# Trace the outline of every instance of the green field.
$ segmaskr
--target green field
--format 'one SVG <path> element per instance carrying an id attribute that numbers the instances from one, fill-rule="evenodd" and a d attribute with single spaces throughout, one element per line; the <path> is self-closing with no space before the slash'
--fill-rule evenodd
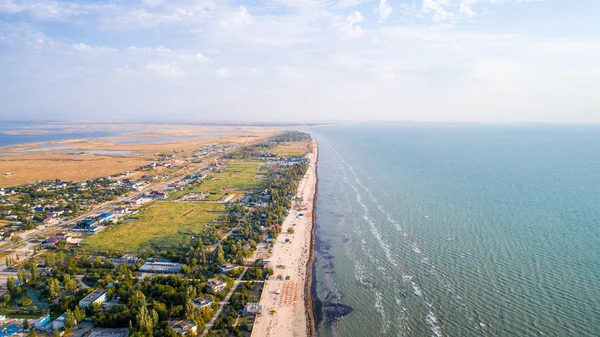
<path id="1" fill-rule="evenodd" d="M 300 142 L 282 143 L 276 146 L 269 150 L 270 151 L 276 153 L 280 156 L 286 157 L 289 156 L 304 156 L 309 152 L 310 142 L 306 141 L 304 142 Z"/>
<path id="2" fill-rule="evenodd" d="M 87 251 L 98 252 L 114 251 L 123 253 L 128 252 L 140 252 L 172 247 L 191 242 L 191 236 L 203 233 L 207 228 L 207 224 L 223 215 L 226 206 L 219 203 L 195 202 L 154 202 L 142 208 L 139 213 L 135 215 L 137 219 L 131 222 L 124 223 L 110 228 L 105 231 L 89 237 L 82 242 L 83 249 Z"/>
<path id="3" fill-rule="evenodd" d="M 190 242 L 193 235 L 201 234 L 207 229 L 206 225 L 224 214 L 226 204 L 214 202 L 232 194 L 241 194 L 254 188 L 266 178 L 256 177 L 264 172 L 264 160 L 228 160 L 220 162 L 224 165 L 221 173 L 211 173 L 198 185 L 186 190 L 173 193 L 169 196 L 169 201 L 162 201 L 154 202 L 141 208 L 139 213 L 135 215 L 136 221 L 123 223 L 110 228 L 103 232 L 87 237 L 82 243 L 82 250 L 93 252 L 134 252 L 138 253 L 176 247 Z M 205 192 L 210 194 L 206 201 L 195 201 L 177 202 L 176 200 L 186 194 L 194 192 Z M 211 226 L 219 225 L 215 222 Z"/>
<path id="4" fill-rule="evenodd" d="M 227 194 L 243 191 L 248 191 L 265 179 L 263 178 L 257 178 L 256 175 L 266 173 L 260 168 L 264 166 L 265 162 L 261 160 L 228 160 L 223 162 L 226 166 L 221 173 L 209 173 L 207 177 L 199 185 L 189 189 L 172 193 L 168 199 L 175 200 L 186 194 L 196 192 L 202 192 L 211 193 L 207 200 L 212 201 L 221 199 Z"/>

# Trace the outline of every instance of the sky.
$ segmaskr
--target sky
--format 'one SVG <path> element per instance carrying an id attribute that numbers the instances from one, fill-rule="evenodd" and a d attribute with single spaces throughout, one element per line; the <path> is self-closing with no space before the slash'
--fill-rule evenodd
<path id="1" fill-rule="evenodd" d="M 257 122 L 312 121 L 558 122 L 599 123 L 600 115 L 600 0 L 183 0 L 0 0 L 0 120 L 252 121 Z"/>

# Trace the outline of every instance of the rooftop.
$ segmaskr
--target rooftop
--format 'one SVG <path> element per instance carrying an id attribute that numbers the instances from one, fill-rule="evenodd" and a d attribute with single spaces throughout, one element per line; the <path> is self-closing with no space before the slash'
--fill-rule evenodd
<path id="1" fill-rule="evenodd" d="M 94 329 L 88 337 L 128 337 L 129 333 L 128 329 Z"/>
<path id="2" fill-rule="evenodd" d="M 100 290 L 96 290 L 86 296 L 85 298 L 80 301 L 82 302 L 93 302 L 105 294 L 106 294 L 106 290 L 98 289 Z"/>

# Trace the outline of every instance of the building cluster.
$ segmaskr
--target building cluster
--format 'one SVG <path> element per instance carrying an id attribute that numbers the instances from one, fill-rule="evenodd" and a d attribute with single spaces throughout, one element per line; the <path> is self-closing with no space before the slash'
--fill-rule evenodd
<path id="1" fill-rule="evenodd" d="M 71 242 L 72 238 L 70 234 L 66 233 L 59 233 L 43 240 L 42 243 L 42 247 L 46 249 L 54 249 L 58 248 L 61 243 L 66 244 L 72 243 Z"/>

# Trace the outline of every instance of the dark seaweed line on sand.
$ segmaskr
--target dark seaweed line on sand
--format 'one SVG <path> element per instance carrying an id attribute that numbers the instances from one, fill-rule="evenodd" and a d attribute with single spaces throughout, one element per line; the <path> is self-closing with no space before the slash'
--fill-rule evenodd
<path id="1" fill-rule="evenodd" d="M 318 190 L 318 184 L 319 180 L 318 175 L 318 160 L 319 158 L 318 145 L 315 138 L 315 146 L 317 150 L 317 156 L 315 162 L 315 190 L 313 198 L 312 221 L 311 235 L 308 260 L 306 268 L 307 272 L 305 280 L 305 292 L 306 296 L 305 305 L 305 309 L 307 317 L 307 334 L 311 337 L 316 337 L 316 328 L 321 316 L 321 304 L 316 293 L 316 279 L 314 276 L 316 272 L 315 256 L 316 234 L 316 226 L 317 222 L 316 217 Z"/>

